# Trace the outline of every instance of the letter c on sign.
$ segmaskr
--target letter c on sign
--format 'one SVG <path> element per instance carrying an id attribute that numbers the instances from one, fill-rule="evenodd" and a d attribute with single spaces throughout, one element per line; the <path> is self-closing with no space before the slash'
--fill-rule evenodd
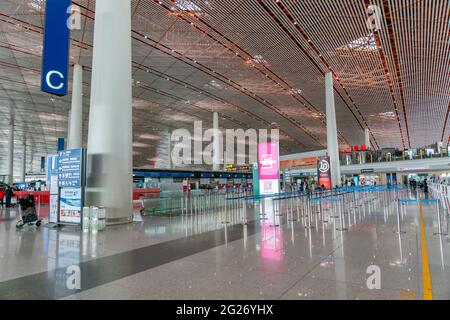
<path id="1" fill-rule="evenodd" d="M 51 81 L 51 78 L 53 74 L 57 75 L 62 81 L 64 78 L 64 77 L 62 73 L 58 71 L 52 70 L 53 71 L 49 71 L 46 76 L 46 82 L 49 87 L 54 90 L 59 90 L 63 88 L 64 84 L 61 80 L 59 84 L 60 85 L 53 85 Z"/>

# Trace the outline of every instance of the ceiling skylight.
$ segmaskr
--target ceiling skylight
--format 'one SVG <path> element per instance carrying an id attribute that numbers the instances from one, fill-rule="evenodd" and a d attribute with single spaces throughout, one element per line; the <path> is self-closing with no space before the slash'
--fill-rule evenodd
<path id="1" fill-rule="evenodd" d="M 176 0 L 175 2 L 175 6 L 179 9 L 190 12 L 200 12 L 202 11 L 200 7 L 197 6 L 194 2 L 186 0 Z"/>
<path id="2" fill-rule="evenodd" d="M 40 10 L 42 7 L 44 0 L 31 0 L 29 4 L 29 6 L 36 10 Z"/>
<path id="3" fill-rule="evenodd" d="M 370 33 L 369 35 L 362 37 L 352 41 L 346 45 L 345 45 L 336 49 L 340 50 L 348 50 L 369 51 L 376 51 L 377 47 L 373 33 Z"/>

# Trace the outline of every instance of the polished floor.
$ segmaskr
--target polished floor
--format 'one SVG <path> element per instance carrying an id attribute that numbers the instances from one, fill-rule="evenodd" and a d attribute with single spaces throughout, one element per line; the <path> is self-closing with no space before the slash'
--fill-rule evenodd
<path id="1" fill-rule="evenodd" d="M 450 223 L 449 214 L 441 209 L 441 235 L 437 235 L 438 223 L 435 203 L 412 202 L 425 195 L 405 190 L 395 196 L 413 201 L 401 203 L 399 212 L 401 233 L 394 233 L 398 228 L 396 205 L 388 191 L 370 194 L 361 194 L 358 203 L 346 202 L 342 212 L 333 201 L 310 202 L 313 207 L 306 208 L 305 203 L 295 199 L 265 200 L 257 203 L 247 202 L 245 209 L 238 205 L 228 212 L 216 212 L 174 217 L 137 217 L 132 224 L 112 227 L 97 234 L 86 234 L 72 227 L 36 229 L 28 226 L 16 231 L 15 224 L 20 214 L 16 208 L 2 209 L 0 216 L 0 299 L 352 299 L 450 299 L 450 238 L 446 234 Z M 69 289 L 66 284 L 68 266 L 80 266 L 81 289 Z M 370 290 L 371 277 L 374 268 L 379 270 L 379 287 Z M 45 220 L 49 207 L 42 206 L 38 211 Z M 245 215 L 248 221 L 246 225 L 241 223 Z"/>

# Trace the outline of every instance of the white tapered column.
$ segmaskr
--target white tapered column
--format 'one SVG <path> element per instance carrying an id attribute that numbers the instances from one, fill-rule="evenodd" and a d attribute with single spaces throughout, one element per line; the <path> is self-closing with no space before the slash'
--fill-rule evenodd
<path id="1" fill-rule="evenodd" d="M 220 147 L 219 128 L 219 124 L 218 113 L 214 111 L 213 116 L 213 127 L 214 131 L 213 146 L 213 171 L 219 171 L 220 169 Z"/>
<path id="2" fill-rule="evenodd" d="M 83 71 L 82 66 L 76 64 L 74 66 L 73 77 L 72 101 L 69 120 L 68 149 L 75 149 L 82 148 L 82 133 L 83 123 L 82 125 L 83 117 L 83 98 L 82 75 Z"/>
<path id="3" fill-rule="evenodd" d="M 127 223 L 132 221 L 132 104 L 131 57 L 131 0 L 97 0 L 95 18 L 90 113 L 88 139 L 88 155 L 86 201 L 86 205 L 105 206 L 107 214 L 107 224 Z"/>
<path id="4" fill-rule="evenodd" d="M 70 141 L 70 133 L 71 129 L 70 131 L 71 119 L 71 109 L 69 109 L 68 112 L 68 117 L 67 132 L 67 136 L 66 143 L 67 149 L 69 149 Z"/>
<path id="5" fill-rule="evenodd" d="M 337 135 L 336 115 L 335 110 L 334 92 L 333 85 L 333 77 L 331 72 L 325 74 L 326 103 L 327 132 L 327 148 L 328 154 L 330 158 L 330 163 L 331 175 L 332 187 L 341 186 L 341 179 L 339 157 L 339 149 Z"/>
<path id="6" fill-rule="evenodd" d="M 365 145 L 369 151 L 370 148 L 370 135 L 368 127 L 367 129 L 366 127 L 364 131 L 365 137 Z"/>
<path id="7" fill-rule="evenodd" d="M 26 174 L 26 140 L 24 140 L 23 143 L 23 153 L 22 158 L 21 169 L 20 182 L 25 182 Z"/>
<path id="8" fill-rule="evenodd" d="M 169 130 L 168 135 L 168 169 L 172 169 L 172 158 L 171 153 L 172 155 L 172 144 L 171 137 L 171 133 Z"/>
<path id="9" fill-rule="evenodd" d="M 11 115 L 9 127 L 9 137 L 8 135 L 9 140 L 8 145 L 7 166 L 7 171 L 8 179 L 7 183 L 12 185 L 13 181 L 14 167 L 13 168 L 14 160 L 14 118 L 11 110 Z"/>

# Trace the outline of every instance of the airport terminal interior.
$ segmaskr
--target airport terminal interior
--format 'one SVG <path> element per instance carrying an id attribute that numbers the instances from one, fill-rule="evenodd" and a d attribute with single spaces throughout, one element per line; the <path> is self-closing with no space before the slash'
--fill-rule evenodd
<path id="1" fill-rule="evenodd" d="M 450 300 L 450 1 L 441 0 L 1 0 L 0 13 L 0 300 Z"/>

